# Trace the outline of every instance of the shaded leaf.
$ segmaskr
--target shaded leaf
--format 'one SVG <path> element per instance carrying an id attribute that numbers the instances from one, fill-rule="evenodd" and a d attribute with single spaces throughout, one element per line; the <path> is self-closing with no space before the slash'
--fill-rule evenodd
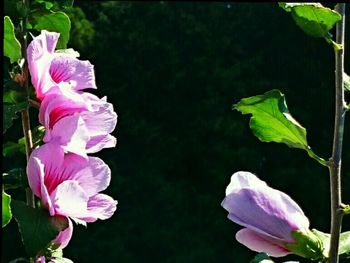
<path id="1" fill-rule="evenodd" d="M 12 189 L 16 188 L 23 187 L 27 186 L 27 179 L 26 174 L 23 168 L 14 168 L 7 172 L 2 174 L 3 177 L 2 178 L 5 191 L 7 189 Z"/>
<path id="2" fill-rule="evenodd" d="M 17 39 L 14 32 L 14 26 L 11 20 L 8 16 L 5 16 L 4 19 L 4 55 L 10 58 L 11 62 L 12 63 L 20 59 L 21 57 L 21 45 L 19 41 Z"/>
<path id="3" fill-rule="evenodd" d="M 45 8 L 49 10 L 50 9 L 54 6 L 53 2 L 46 0 L 37 0 L 34 2 L 40 3 L 45 5 Z"/>
<path id="4" fill-rule="evenodd" d="M 53 32 L 57 32 L 61 34 L 60 35 L 57 45 L 57 49 L 62 49 L 66 48 L 67 43 L 68 43 L 71 25 L 71 23 L 69 17 L 63 12 L 52 12 L 48 14 L 38 15 L 34 16 L 34 19 L 36 22 L 34 29 L 39 30 L 37 31 L 45 30 Z"/>
<path id="5" fill-rule="evenodd" d="M 73 6 L 74 0 L 56 0 L 59 5 L 64 8 L 68 7 L 72 7 Z"/>
<path id="6" fill-rule="evenodd" d="M 269 257 L 266 253 L 260 253 L 256 255 L 254 259 L 249 262 L 251 263 L 274 263 Z"/>
<path id="7" fill-rule="evenodd" d="M 39 209 L 28 206 L 24 203 L 19 201 L 13 201 L 11 206 L 12 208 L 13 214 L 18 224 L 20 232 L 22 237 L 22 241 L 29 256 L 36 256 L 38 252 L 44 249 L 58 234 L 61 231 L 68 227 L 68 222 L 66 218 L 57 216 L 53 217 L 50 216 L 47 210 L 43 209 Z"/>
<path id="8" fill-rule="evenodd" d="M 10 141 L 3 144 L 3 156 L 6 157 L 10 157 L 19 152 L 26 154 L 25 153 L 25 145 L 16 143 Z"/>
<path id="9" fill-rule="evenodd" d="M 294 20 L 299 27 L 307 34 L 314 37 L 323 37 L 327 39 L 331 38 L 329 32 L 337 22 L 341 20 L 341 15 L 337 12 L 323 6 L 319 3 L 279 3 L 279 6 L 283 8 L 285 11 L 290 12 Z"/>
<path id="10" fill-rule="evenodd" d="M 3 93 L 3 102 L 7 103 L 16 104 L 14 103 L 19 103 L 25 101 L 26 98 L 24 93 L 23 92 L 19 92 L 14 90 L 10 90 Z"/>
<path id="11" fill-rule="evenodd" d="M 17 112 L 21 111 L 27 108 L 28 104 L 27 102 L 21 102 L 23 103 L 15 104 L 4 104 L 3 107 L 3 134 L 5 133 L 7 129 L 11 127 L 14 120 L 18 118 Z"/>
<path id="12" fill-rule="evenodd" d="M 30 261 L 28 259 L 21 257 L 22 258 L 18 258 L 10 261 L 7 263 L 18 263 L 23 262 L 21 263 L 25 262 L 29 263 Z"/>
<path id="13" fill-rule="evenodd" d="M 11 203 L 11 199 L 10 195 L 6 194 L 3 189 L 2 192 L 2 227 L 6 226 L 11 220 L 12 216 L 10 204 Z"/>

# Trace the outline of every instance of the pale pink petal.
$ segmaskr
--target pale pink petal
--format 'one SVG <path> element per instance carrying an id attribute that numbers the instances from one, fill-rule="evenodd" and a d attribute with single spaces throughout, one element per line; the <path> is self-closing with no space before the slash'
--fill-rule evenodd
<path id="1" fill-rule="evenodd" d="M 79 90 L 87 88 L 97 88 L 95 82 L 94 66 L 88 61 L 83 61 L 76 58 L 69 56 L 61 55 L 57 55 L 52 61 L 50 67 L 49 72 L 53 81 L 57 83 L 64 82 L 72 83 L 74 90 Z"/>
<path id="2" fill-rule="evenodd" d="M 292 253 L 279 244 L 272 242 L 262 235 L 255 232 L 249 229 L 245 228 L 236 233 L 236 237 L 237 241 L 248 247 L 250 249 L 257 252 L 264 252 L 273 257 L 282 257 Z"/>
<path id="3" fill-rule="evenodd" d="M 51 79 L 49 75 L 49 67 L 52 59 L 52 55 L 56 46 L 59 37 L 59 33 L 51 32 L 45 31 L 47 30 L 42 30 L 40 35 L 34 38 L 28 46 L 27 51 L 28 66 L 29 68 L 32 83 L 36 91 L 38 98 L 42 99 L 44 95 L 54 84 Z"/>
<path id="4" fill-rule="evenodd" d="M 71 239 L 73 232 L 73 225 L 71 220 L 67 217 L 68 223 L 68 227 L 59 233 L 55 239 L 52 242 L 56 244 L 59 244 L 59 249 L 64 249 L 68 244 Z"/>
<path id="5" fill-rule="evenodd" d="M 291 231 L 301 229 L 308 228 L 309 222 L 298 205 L 288 196 L 281 192 L 271 188 L 258 188 L 254 189 L 244 188 L 239 191 L 228 195 L 221 204 L 229 213 L 228 217 L 236 223 L 267 235 L 287 241 L 292 243 Z"/>
<path id="6" fill-rule="evenodd" d="M 49 142 L 48 138 L 58 140 L 60 145 L 62 146 L 65 151 L 79 155 L 87 159 L 86 150 L 86 145 L 90 138 L 88 134 L 88 131 L 83 120 L 79 114 L 75 114 L 73 115 L 64 117 L 55 123 L 49 136 L 44 137 L 44 142 Z"/>
<path id="7" fill-rule="evenodd" d="M 105 135 L 111 133 L 115 129 L 117 121 L 117 114 L 114 112 L 113 105 L 109 103 L 103 102 L 92 106 L 96 109 L 92 111 L 84 111 L 80 114 L 84 120 L 89 131 L 90 136 Z"/>
<path id="8" fill-rule="evenodd" d="M 221 205 L 229 212 L 228 218 L 236 223 L 246 227 L 262 234 L 288 242 L 293 242 L 291 232 L 300 229 L 307 229 L 309 226 L 309 221 L 297 203 L 292 200 L 289 196 L 282 192 L 274 189 L 268 186 L 254 175 L 246 172 L 238 172 L 233 175 L 229 186 L 227 190 L 227 195 Z"/>
<path id="9" fill-rule="evenodd" d="M 93 222 L 97 220 L 98 219 L 104 220 L 109 218 L 113 215 L 117 208 L 117 204 L 118 202 L 109 196 L 104 194 L 97 194 L 97 195 L 90 197 L 89 201 L 88 202 L 88 216 L 81 218 L 83 220 L 87 222 Z"/>
<path id="10" fill-rule="evenodd" d="M 235 173 L 231 176 L 231 180 L 229 185 L 227 186 L 226 191 L 226 195 L 230 194 L 231 193 L 239 191 L 240 189 L 247 188 L 268 187 L 266 183 L 265 182 L 261 180 L 253 174 L 249 172 L 241 171 Z"/>
<path id="11" fill-rule="evenodd" d="M 63 216 L 72 217 L 78 217 L 81 215 L 85 215 L 87 211 L 87 207 L 88 197 L 85 192 L 83 188 L 79 184 L 79 182 L 72 180 L 66 180 L 57 186 L 57 188 L 51 193 L 50 197 L 55 210 L 55 213 Z"/>
<path id="12" fill-rule="evenodd" d="M 87 142 L 86 147 L 86 152 L 89 153 L 95 153 L 105 148 L 112 148 L 116 146 L 117 141 L 115 137 L 109 134 L 105 135 L 103 135 L 95 136 L 91 137 L 89 141 Z"/>
<path id="13" fill-rule="evenodd" d="M 70 173 L 70 178 L 75 180 L 79 182 L 79 183 L 83 188 L 85 192 L 89 197 L 94 195 L 101 191 L 106 189 L 110 183 L 111 177 L 111 171 L 109 167 L 100 158 L 94 157 L 89 157 L 87 165 L 80 167 L 80 169 L 75 169 L 75 172 Z M 77 156 L 73 154 L 66 155 L 66 163 L 69 164 L 76 163 L 71 160 L 76 160 Z"/>

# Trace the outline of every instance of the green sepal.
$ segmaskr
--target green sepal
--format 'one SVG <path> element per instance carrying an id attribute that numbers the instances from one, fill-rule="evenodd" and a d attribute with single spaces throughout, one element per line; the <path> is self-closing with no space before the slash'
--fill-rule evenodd
<path id="1" fill-rule="evenodd" d="M 308 230 L 306 232 L 299 230 L 295 230 L 297 231 L 292 231 L 292 237 L 295 241 L 295 243 L 290 243 L 286 244 L 286 248 L 292 252 L 293 253 L 302 257 L 314 260 L 327 258 L 326 257 L 327 255 L 323 252 L 325 251 L 322 243 L 318 236 L 313 233 L 312 231 Z"/>

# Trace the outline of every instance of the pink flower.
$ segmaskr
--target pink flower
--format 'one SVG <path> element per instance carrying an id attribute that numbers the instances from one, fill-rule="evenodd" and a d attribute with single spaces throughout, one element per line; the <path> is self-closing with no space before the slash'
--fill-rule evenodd
<path id="1" fill-rule="evenodd" d="M 27 48 L 27 52 L 28 64 L 32 83 L 36 91 L 37 97 L 42 100 L 46 94 L 51 92 L 52 88 L 61 83 L 70 84 L 65 86 L 75 90 L 81 90 L 87 88 L 96 88 L 94 70 L 93 65 L 88 61 L 84 61 L 77 59 L 77 52 L 71 54 L 60 52 L 55 52 L 56 45 L 60 34 L 58 33 L 42 30 L 40 35 L 34 38 Z"/>
<path id="2" fill-rule="evenodd" d="M 27 172 L 29 184 L 34 194 L 40 198 L 44 206 L 48 209 L 51 216 L 64 216 L 84 225 L 89 222 L 93 222 L 99 219 L 107 219 L 111 217 L 116 209 L 117 202 L 107 195 L 98 193 L 107 188 L 110 182 L 111 176 L 109 167 L 100 159 L 96 157 L 89 157 L 86 159 L 72 153 L 65 154 L 63 149 L 55 143 L 48 143 L 34 150 L 30 157 L 27 167 Z M 58 235 L 55 240 L 63 247 L 69 242 L 72 234 L 72 224 L 70 223 L 69 227 Z"/>
<path id="3" fill-rule="evenodd" d="M 115 128 L 117 121 L 117 115 L 114 111 L 112 104 L 107 102 L 105 97 L 101 99 L 91 93 L 62 90 L 59 92 L 47 95 L 43 100 L 40 107 L 39 118 L 40 123 L 45 126 L 45 131 L 44 142 L 57 141 L 67 152 L 71 152 L 86 157 L 86 153 L 94 153 L 99 151 L 104 148 L 116 147 L 116 138 L 110 134 Z"/>
<path id="4" fill-rule="evenodd" d="M 236 233 L 236 239 L 241 243 L 256 252 L 265 252 L 271 256 L 280 257 L 293 253 L 286 246 L 295 243 L 291 233 L 298 230 L 307 233 L 309 226 L 309 221 L 299 206 L 286 194 L 270 187 L 251 173 L 241 171 L 232 175 L 231 181 L 226 190 L 226 197 L 221 204 L 229 213 L 228 218 L 234 222 L 245 227 Z"/>

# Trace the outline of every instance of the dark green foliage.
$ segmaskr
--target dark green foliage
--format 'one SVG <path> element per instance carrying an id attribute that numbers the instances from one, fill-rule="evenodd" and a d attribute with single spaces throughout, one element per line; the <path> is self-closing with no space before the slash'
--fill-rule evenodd
<path id="1" fill-rule="evenodd" d="M 249 119 L 232 109 L 232 104 L 243 98 L 257 95 L 273 89 L 280 89 L 287 98 L 289 110 L 308 131 L 308 141 L 316 153 L 326 158 L 330 156 L 332 140 L 334 107 L 334 63 L 332 47 L 322 40 L 309 37 L 298 28 L 290 17 L 275 3 L 262 4 L 185 2 L 103 2 L 77 1 L 73 5 L 82 9 L 95 30 L 91 47 L 81 50 L 81 43 L 74 43 L 71 36 L 71 46 L 81 53 L 81 58 L 90 60 L 95 66 L 98 89 L 92 93 L 109 98 L 118 114 L 118 124 L 114 135 L 119 139 L 116 149 L 105 149 L 98 154 L 112 169 L 111 187 L 105 192 L 118 200 L 118 210 L 110 220 L 88 224 L 88 229 L 76 225 L 71 243 L 64 251 L 64 256 L 80 263 L 113 262 L 125 263 L 148 262 L 166 263 L 211 262 L 249 262 L 257 254 L 240 245 L 233 237 L 240 227 L 227 219 L 227 213 L 220 205 L 231 176 L 237 170 L 248 170 L 255 173 L 273 187 L 285 192 L 298 202 L 311 222 L 311 227 L 329 233 L 330 216 L 328 171 L 302 152 L 274 143 L 261 143 L 253 134 L 248 125 Z M 350 126 L 347 118 L 344 146 L 343 175 L 344 201 L 350 203 L 350 156 L 348 152 L 350 140 Z M 4 239 L 13 241 L 5 245 L 3 257 L 5 261 L 24 255 L 11 248 L 21 246 L 18 236 L 4 231 Z M 343 231 L 350 230 L 349 218 L 345 216 Z M 289 255 L 279 262 L 301 259 Z M 72 32 L 76 22 L 72 17 Z M 7 139 L 16 142 L 16 137 Z M 13 160 L 15 166 L 20 160 Z"/>
<path id="2" fill-rule="evenodd" d="M 57 216 L 51 217 L 46 209 L 38 208 L 33 208 L 20 201 L 12 201 L 11 207 L 13 215 L 17 222 L 20 233 L 27 252 L 31 257 L 36 256 L 38 251 L 40 251 L 47 247 L 52 240 L 58 235 L 58 233 L 68 227 L 68 222 L 66 218 Z"/>

